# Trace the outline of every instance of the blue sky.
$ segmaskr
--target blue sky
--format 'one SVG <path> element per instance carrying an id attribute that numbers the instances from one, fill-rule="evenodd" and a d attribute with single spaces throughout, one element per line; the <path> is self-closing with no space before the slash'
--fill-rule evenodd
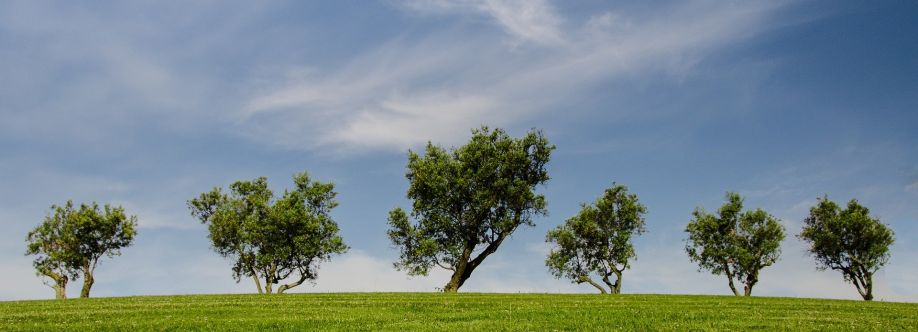
<path id="1" fill-rule="evenodd" d="M 25 250 L 24 235 L 48 213 L 48 206 L 69 200 L 119 203 L 139 217 L 140 233 L 135 245 L 98 267 L 95 296 L 254 292 L 251 282 L 234 283 L 228 262 L 210 250 L 205 228 L 189 216 L 185 201 L 213 187 L 265 175 L 277 191 L 291 184 L 291 174 L 307 169 L 316 179 L 336 182 L 340 204 L 333 214 L 351 251 L 322 266 L 318 281 L 295 291 L 431 291 L 447 282 L 444 270 L 413 279 L 391 267 L 397 253 L 385 236 L 387 211 L 396 206 L 408 207 L 404 174 L 407 150 L 432 141 L 449 147 L 464 143 L 473 128 L 484 124 L 517 134 L 540 127 L 557 147 L 548 169 L 553 180 L 538 189 L 547 196 L 550 215 L 519 231 L 478 269 L 462 290 L 512 292 L 593 292 L 592 288 L 552 278 L 544 266 L 544 234 L 614 182 L 627 184 L 648 207 L 648 233 L 635 240 L 638 258 L 624 277 L 624 292 L 728 294 L 724 277 L 697 271 L 683 251 L 684 228 L 694 207 L 716 210 L 728 189 L 742 193 L 749 208 L 761 207 L 781 219 L 788 232 L 780 262 L 764 271 L 754 295 L 846 298 L 857 299 L 857 292 L 834 271 L 816 271 L 796 235 L 810 206 L 824 193 L 837 202 L 857 198 L 897 232 L 890 263 L 875 277 L 877 299 L 918 302 L 918 97 L 918 4 L 911 1 L 635 1 L 394 0 L 388 1 L 272 1 L 0 2 L 0 152 L 0 299 L 50 298 L 54 293 L 35 276 Z"/>

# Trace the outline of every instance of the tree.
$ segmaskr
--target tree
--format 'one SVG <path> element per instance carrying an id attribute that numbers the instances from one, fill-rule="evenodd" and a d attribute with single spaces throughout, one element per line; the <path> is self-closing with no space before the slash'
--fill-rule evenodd
<path id="1" fill-rule="evenodd" d="M 750 296 L 754 285 L 759 281 L 759 274 L 762 269 L 775 263 L 780 255 L 780 242 L 785 238 L 784 229 L 778 220 L 761 209 L 742 212 L 743 200 L 738 193 L 728 192 L 726 196 L 727 201 L 719 210 L 717 216 L 710 214 L 699 208 L 693 212 L 693 218 L 687 226 L 686 231 L 689 235 L 687 241 L 686 250 L 691 260 L 699 264 L 699 270 L 708 270 L 717 275 L 723 274 L 727 276 L 729 286 L 734 295 L 741 296 L 734 285 L 734 279 L 744 283 L 744 296 Z"/>
<path id="2" fill-rule="evenodd" d="M 237 181 L 230 185 L 229 194 L 223 193 L 219 187 L 187 202 L 192 215 L 208 226 L 212 246 L 221 256 L 235 259 L 233 275 L 238 283 L 242 277 L 252 277 L 259 293 L 273 294 L 273 286 L 292 276 L 294 281 L 279 286 L 276 293 L 282 293 L 307 281 L 315 281 L 320 262 L 331 260 L 331 255 L 344 253 L 349 249 L 338 234 L 339 230 L 337 223 L 330 217 L 331 210 L 337 206 L 334 184 L 312 181 L 305 171 L 292 176 L 296 187 L 275 200 L 265 177 L 260 177 L 251 181 Z M 261 280 L 265 283 L 262 289 Z"/>
<path id="3" fill-rule="evenodd" d="M 532 217 L 546 214 L 546 202 L 544 196 L 535 192 L 535 187 L 548 181 L 549 177 L 545 167 L 554 148 L 540 131 L 534 130 L 515 140 L 502 130 L 484 127 L 472 131 L 471 141 L 462 147 L 448 151 L 429 142 L 423 157 L 410 150 L 406 176 L 410 183 L 407 195 L 413 202 L 411 216 L 416 222 L 411 222 L 407 213 L 399 207 L 391 211 L 388 220 L 390 228 L 388 234 L 393 244 L 400 249 L 400 259 L 394 264 L 397 269 L 407 271 L 409 275 L 426 275 L 434 265 L 453 272 L 443 291 L 456 292 L 487 257 L 495 252 L 504 240 L 522 225 L 534 226 Z"/>
<path id="4" fill-rule="evenodd" d="M 75 257 L 74 242 L 73 237 L 69 229 L 68 217 L 74 213 L 72 202 L 68 202 L 64 207 L 54 205 L 50 208 L 55 214 L 47 216 L 43 222 L 27 234 L 27 248 L 26 255 L 38 255 L 33 262 L 37 275 L 45 276 L 51 279 L 51 283 L 45 282 L 48 286 L 53 288 L 57 299 L 66 299 L 66 288 L 68 281 L 78 277 L 78 270 L 73 268 L 73 262 L 79 260 Z"/>
<path id="5" fill-rule="evenodd" d="M 66 281 L 75 279 L 81 275 L 84 281 L 80 297 L 89 297 L 91 288 L 95 281 L 94 272 L 101 258 L 118 256 L 122 248 L 130 246 L 136 236 L 137 218 L 126 214 L 122 207 L 113 207 L 107 204 L 101 210 L 97 203 L 82 204 L 76 209 L 71 200 L 63 206 L 52 205 L 53 214 L 45 218 L 44 222 L 27 235 L 27 255 L 38 255 L 33 264 L 39 274 L 47 276 L 53 280 L 56 297 L 60 299 L 66 298 Z"/>
<path id="6" fill-rule="evenodd" d="M 810 210 L 809 216 L 805 218 L 803 230 L 798 236 L 810 244 L 809 252 L 815 257 L 818 270 L 831 269 L 841 271 L 845 280 L 852 283 L 865 301 L 873 300 L 873 287 L 872 276 L 889 261 L 889 248 L 894 241 L 894 232 L 888 227 L 880 223 L 879 219 L 870 216 L 869 210 L 853 199 L 848 202 L 847 208 L 843 209 L 825 196 Z"/>
<path id="7" fill-rule="evenodd" d="M 605 295 L 607 291 L 590 277 L 590 273 L 596 273 L 607 286 L 612 294 L 620 294 L 622 285 L 622 272 L 629 267 L 629 260 L 636 256 L 631 240 L 632 236 L 642 234 L 645 230 L 645 222 L 643 216 L 646 212 L 646 207 L 639 203 L 636 195 L 628 193 L 627 186 L 614 184 L 592 205 L 583 204 L 579 213 L 569 219 L 563 224 L 548 232 L 545 242 L 554 243 L 556 247 L 549 253 L 546 264 L 556 278 L 566 277 L 576 283 L 589 283 Z M 612 283 L 609 278 L 613 273 L 617 279 Z"/>

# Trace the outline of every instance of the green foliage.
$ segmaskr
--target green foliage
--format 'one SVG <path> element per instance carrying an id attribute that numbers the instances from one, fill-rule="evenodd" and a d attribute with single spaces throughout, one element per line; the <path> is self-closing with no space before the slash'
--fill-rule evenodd
<path id="1" fill-rule="evenodd" d="M 473 270 L 521 225 L 533 226 L 532 217 L 546 214 L 546 204 L 544 196 L 535 192 L 535 187 L 550 180 L 545 167 L 554 148 L 539 131 L 531 131 L 519 139 L 510 138 L 502 129 L 489 130 L 486 126 L 474 131 L 469 143 L 459 148 L 448 151 L 429 142 L 423 157 L 410 150 L 406 177 L 411 182 L 406 196 L 413 201 L 411 218 L 418 220 L 412 224 L 407 213 L 398 207 L 389 213 L 389 236 L 393 244 L 400 249 L 400 258 L 395 264 L 396 268 L 406 271 L 411 275 L 426 275 L 434 265 L 453 271 L 450 282 L 444 287 L 444 291 L 456 291 L 471 274 Z"/>
<path id="2" fill-rule="evenodd" d="M 841 271 L 846 281 L 852 282 L 865 300 L 872 300 L 872 275 L 889 261 L 889 248 L 894 241 L 894 234 L 891 229 L 879 222 L 877 218 L 871 217 L 868 209 L 852 199 L 844 210 L 825 196 L 810 210 L 809 216 L 804 220 L 804 227 L 799 237 L 810 244 L 809 252 L 815 257 L 819 270 L 831 269 Z"/>
<path id="3" fill-rule="evenodd" d="M 727 201 L 719 210 L 717 215 L 710 214 L 701 209 L 696 209 L 693 213 L 693 218 L 685 229 L 688 234 L 686 250 L 691 260 L 698 263 L 700 268 L 718 275 L 727 275 L 728 285 L 735 295 L 740 295 L 734 285 L 734 278 L 745 284 L 745 295 L 749 296 L 753 287 L 758 281 L 759 272 L 764 268 L 776 262 L 780 255 L 780 243 L 785 236 L 783 227 L 778 220 L 761 209 L 742 212 L 743 201 L 738 193 L 728 192 L 726 196 Z"/>
<path id="4" fill-rule="evenodd" d="M 218 187 L 187 202 L 192 215 L 208 225 L 210 240 L 215 251 L 224 257 L 234 258 L 233 274 L 237 282 L 243 277 L 253 277 L 259 292 L 272 293 L 273 286 L 291 276 L 295 276 L 294 282 L 279 287 L 278 294 L 297 286 L 308 280 L 315 280 L 320 262 L 330 260 L 332 254 L 341 254 L 349 249 L 338 234 L 339 230 L 337 223 L 330 217 L 330 211 L 337 206 L 333 184 L 311 181 L 307 172 L 294 175 L 294 190 L 285 190 L 283 195 L 275 200 L 266 178 L 262 177 L 249 181 L 238 181 L 231 184 L 227 195 Z M 260 279 L 265 281 L 264 291 L 261 286 Z"/>
<path id="5" fill-rule="evenodd" d="M 567 278 L 576 283 L 588 283 L 599 289 L 603 293 L 607 292 L 589 276 L 592 272 L 598 274 L 614 295 L 620 293 L 622 272 L 629 267 L 629 260 L 636 256 L 631 240 L 632 236 L 642 234 L 645 230 L 645 222 L 643 216 L 646 212 L 646 207 L 638 202 L 637 195 L 629 193 L 624 185 L 613 184 L 593 205 L 583 204 L 579 213 L 569 219 L 563 224 L 548 232 L 545 241 L 556 244 L 549 254 L 545 264 L 556 278 Z M 614 274 L 616 278 L 614 285 L 608 278 Z"/>
<path id="6" fill-rule="evenodd" d="M 123 208 L 106 205 L 101 209 L 95 202 L 75 207 L 71 200 L 63 206 L 52 205 L 53 214 L 46 217 L 44 221 L 27 235 L 27 248 L 26 255 L 37 255 L 33 263 L 38 274 L 51 278 L 55 284 L 51 286 L 58 292 L 58 298 L 63 298 L 67 281 L 82 276 L 84 281 L 81 297 L 87 297 L 94 282 L 94 271 L 101 258 L 119 256 L 121 248 L 131 245 L 136 235 L 137 217 L 127 216 Z"/>
<path id="7" fill-rule="evenodd" d="M 264 331 L 573 331 L 812 331 L 918 331 L 918 304 L 815 299 L 670 295 L 627 295 L 608 297 L 588 294 L 372 293 L 315 293 L 273 297 L 246 295 L 151 296 L 60 301 L 36 301 L 0 302 L 0 324 L 3 330 L 72 331 Z"/>

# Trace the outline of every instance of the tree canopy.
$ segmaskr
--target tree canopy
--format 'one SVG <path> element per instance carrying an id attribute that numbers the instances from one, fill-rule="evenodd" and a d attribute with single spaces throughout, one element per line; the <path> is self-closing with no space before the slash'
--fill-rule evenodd
<path id="1" fill-rule="evenodd" d="M 393 244 L 400 249 L 400 258 L 395 264 L 396 268 L 407 271 L 411 275 L 426 275 L 432 267 L 437 266 L 453 272 L 443 291 L 456 292 L 485 259 L 497 250 L 503 241 L 522 225 L 534 226 L 532 217 L 546 214 L 546 202 L 544 196 L 535 192 L 535 187 L 549 180 L 546 165 L 554 148 L 539 130 L 532 130 L 520 138 L 512 138 L 502 130 L 483 127 L 472 131 L 472 138 L 466 145 L 448 151 L 429 142 L 423 156 L 410 150 L 406 176 L 410 183 L 407 195 L 413 202 L 410 216 L 400 208 L 391 211 L 388 220 L 390 228 L 388 234 Z"/>
<path id="2" fill-rule="evenodd" d="M 740 295 L 734 284 L 734 278 L 744 283 L 744 295 L 750 296 L 753 287 L 759 280 L 759 271 L 777 261 L 780 255 L 780 242 L 785 238 L 784 229 L 777 219 L 761 209 L 742 212 L 743 200 L 738 193 L 728 192 L 726 196 L 727 201 L 718 211 L 718 215 L 710 214 L 699 208 L 693 212 L 693 218 L 685 229 L 688 235 L 686 250 L 691 260 L 699 264 L 700 269 L 707 270 L 717 275 L 726 275 L 730 289 L 736 296 Z"/>
<path id="3" fill-rule="evenodd" d="M 275 200 L 264 176 L 250 181 L 237 181 L 230 185 L 228 194 L 217 188 L 187 202 L 192 215 L 208 226 L 210 239 L 214 250 L 224 257 L 234 258 L 233 275 L 237 282 L 243 277 L 252 277 L 259 293 L 273 293 L 273 286 L 292 276 L 294 281 L 279 286 L 276 293 L 281 293 L 306 281 L 316 280 L 320 262 L 329 261 L 332 255 L 345 253 L 348 249 L 340 235 L 338 225 L 330 216 L 331 210 L 337 206 L 334 184 L 312 181 L 306 172 L 293 175 L 295 187 L 291 190 L 285 190 L 283 195 Z M 261 280 L 265 283 L 262 289 Z"/>
<path id="4" fill-rule="evenodd" d="M 824 196 L 810 211 L 809 215 L 804 221 L 804 227 L 799 237 L 810 244 L 809 252 L 815 257 L 819 270 L 831 269 L 841 271 L 845 280 L 853 283 L 863 299 L 869 301 L 873 299 L 872 275 L 889 261 L 889 248 L 894 241 L 894 232 L 870 214 L 869 209 L 861 205 L 854 199 L 850 200 L 844 209 Z"/>
<path id="5" fill-rule="evenodd" d="M 567 278 L 576 283 L 588 283 L 604 294 L 608 291 L 590 277 L 592 273 L 598 274 L 613 295 L 621 292 L 623 271 L 629 268 L 629 260 L 637 256 L 631 241 L 632 236 L 642 234 L 645 230 L 645 221 L 643 216 L 646 212 L 646 207 L 638 202 L 637 195 L 629 193 L 624 185 L 615 184 L 610 188 L 606 189 L 603 195 L 592 205 L 583 204 L 579 213 L 549 232 L 545 240 L 556 245 L 549 254 L 545 264 L 556 278 Z M 608 278 L 613 275 L 617 276 L 614 283 Z"/>
<path id="6" fill-rule="evenodd" d="M 37 255 L 33 263 L 38 273 L 52 279 L 57 298 L 65 298 L 67 282 L 82 276 L 84 282 L 81 291 L 81 297 L 89 297 L 91 288 L 95 282 L 94 272 L 101 258 L 119 256 L 121 248 L 131 245 L 136 235 L 137 218 L 126 214 L 122 207 L 113 207 L 107 204 L 101 209 L 97 203 L 74 205 L 71 200 L 62 206 L 52 205 L 53 214 L 46 217 L 44 221 L 27 235 L 27 255 Z"/>

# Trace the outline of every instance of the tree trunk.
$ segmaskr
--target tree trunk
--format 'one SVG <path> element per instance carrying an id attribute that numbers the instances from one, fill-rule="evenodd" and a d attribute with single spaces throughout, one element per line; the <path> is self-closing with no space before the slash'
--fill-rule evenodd
<path id="1" fill-rule="evenodd" d="M 274 294 L 273 287 L 281 281 L 277 279 L 277 263 L 273 263 L 265 270 L 265 294 Z"/>
<path id="2" fill-rule="evenodd" d="M 588 276 L 587 275 L 583 275 L 578 278 L 577 281 L 578 284 L 583 283 L 588 283 L 599 290 L 601 294 L 607 294 L 607 291 L 600 285 L 594 281 Z"/>
<path id="3" fill-rule="evenodd" d="M 55 298 L 58 299 L 66 299 L 66 282 L 62 283 L 64 284 L 58 283 L 56 283 L 53 287 L 55 291 Z"/>
<path id="4" fill-rule="evenodd" d="M 851 270 L 844 270 L 843 268 L 844 273 L 849 277 L 851 281 L 855 286 L 859 294 L 866 301 L 872 300 L 872 296 L 871 291 L 868 287 L 868 283 L 859 275 Z"/>
<path id="5" fill-rule="evenodd" d="M 617 278 L 614 284 L 608 278 L 610 274 L 604 275 L 602 279 L 607 286 L 608 286 L 610 290 L 612 295 L 620 294 L 621 286 L 621 272 L 613 269 L 611 273 L 615 274 Z"/>
<path id="6" fill-rule="evenodd" d="M 68 281 L 67 276 L 63 273 L 59 274 L 49 269 L 38 271 L 53 280 L 54 284 L 50 285 L 46 283 L 45 284 L 53 288 L 55 292 L 55 299 L 66 299 L 66 288 Z"/>
<path id="7" fill-rule="evenodd" d="M 462 255 L 458 261 L 458 265 L 454 267 L 454 271 L 448 283 L 444 286 L 443 291 L 446 292 L 457 292 L 458 290 L 470 276 L 476 267 L 480 265 L 487 256 L 496 251 L 497 248 L 506 236 L 500 235 L 496 241 L 488 245 L 478 256 L 471 260 L 469 260 L 477 244 L 471 241 L 467 242 L 463 251 Z"/>
<path id="8" fill-rule="evenodd" d="M 259 294 L 264 294 L 264 291 L 261 285 L 261 283 L 259 277 L 254 268 L 250 267 L 249 270 L 256 285 Z"/>
<path id="9" fill-rule="evenodd" d="M 866 301 L 871 301 L 873 300 L 872 289 L 872 276 L 869 272 L 864 275 L 864 283 L 865 293 L 862 298 Z"/>
<path id="10" fill-rule="evenodd" d="M 272 288 L 273 281 L 270 277 L 266 277 L 265 284 L 265 294 L 272 294 L 273 292 L 273 286 Z"/>
<path id="11" fill-rule="evenodd" d="M 259 294 L 263 294 L 264 292 L 261 285 L 260 280 L 256 274 L 255 276 L 254 272 L 252 277 L 255 283 Z"/>
<path id="12" fill-rule="evenodd" d="M 471 275 L 472 268 L 470 268 L 470 264 L 460 262 L 458 266 L 456 266 L 455 270 L 451 277 L 449 282 L 445 285 L 443 291 L 446 292 L 450 292 L 454 293 L 458 291 L 458 290 Z"/>
<path id="13" fill-rule="evenodd" d="M 758 282 L 757 278 L 754 274 L 750 274 L 747 278 L 744 288 L 744 296 L 751 296 L 753 286 Z"/>
<path id="14" fill-rule="evenodd" d="M 733 274 L 730 270 L 729 266 L 725 262 L 724 266 L 725 268 L 725 272 L 728 279 L 728 283 L 729 287 L 735 296 L 740 296 L 740 294 L 737 290 L 734 284 L 734 278 Z"/>
<path id="15" fill-rule="evenodd" d="M 87 264 L 83 269 L 83 285 L 81 291 L 80 298 L 88 298 L 90 295 L 90 290 L 94 283 L 93 271 Z"/>

